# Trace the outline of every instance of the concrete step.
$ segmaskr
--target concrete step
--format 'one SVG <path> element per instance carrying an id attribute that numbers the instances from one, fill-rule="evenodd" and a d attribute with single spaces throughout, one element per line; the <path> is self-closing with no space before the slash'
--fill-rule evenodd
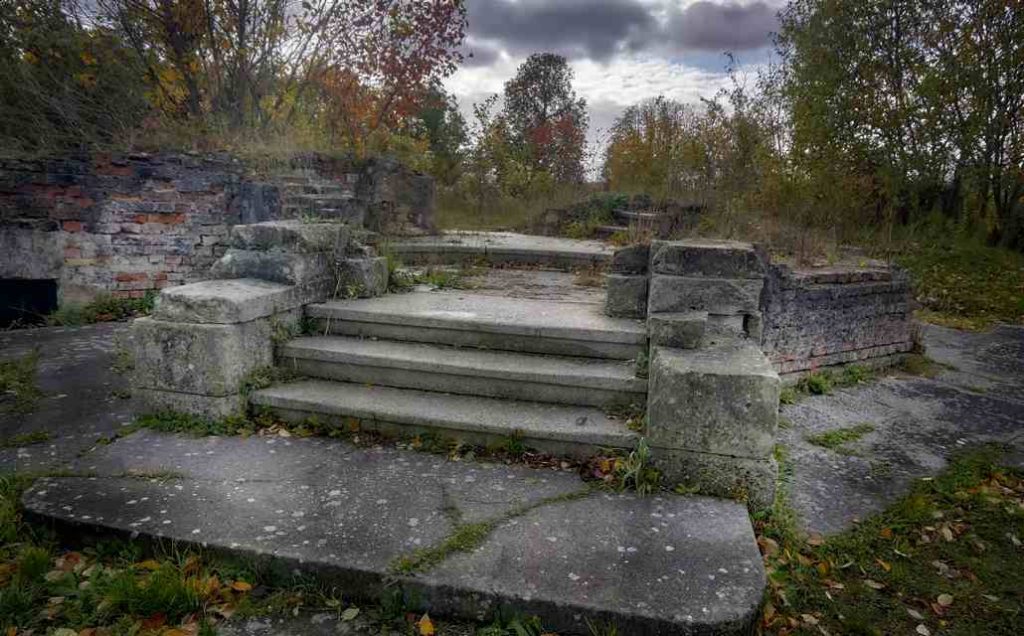
<path id="1" fill-rule="evenodd" d="M 646 341 L 646 328 L 642 321 L 614 318 L 604 315 L 600 304 L 574 303 L 451 292 L 413 292 L 372 299 L 335 301 L 307 306 L 307 316 L 317 320 L 320 333 L 439 344 L 565 356 L 604 358 L 626 360 L 636 358 Z"/>
<path id="2" fill-rule="evenodd" d="M 519 435 L 526 446 L 555 454 L 582 457 L 592 456 L 602 448 L 632 448 L 638 435 L 627 428 L 622 420 L 609 417 L 604 411 L 593 407 L 561 405 L 450 394 L 418 390 L 319 380 L 305 380 L 274 386 L 254 393 L 249 397 L 252 404 L 270 409 L 286 420 L 298 422 L 312 415 L 343 427 L 350 418 L 359 419 L 362 429 L 377 430 L 390 434 L 407 435 L 429 432 L 475 444 L 487 445 Z"/>
<path id="3" fill-rule="evenodd" d="M 468 261 L 485 261 L 492 264 L 538 266 L 556 269 L 571 270 L 581 268 L 601 267 L 609 263 L 615 249 L 599 241 L 527 235 L 505 232 L 472 232 L 454 231 L 432 236 L 398 239 L 389 244 L 390 251 L 406 264 L 456 264 Z"/>
<path id="4" fill-rule="evenodd" d="M 279 364 L 307 376 L 358 383 L 508 399 L 603 407 L 646 403 L 647 381 L 635 377 L 635 364 L 631 361 L 576 358 L 452 347 L 441 345 L 330 336 L 298 338 L 283 345 L 278 352 Z"/>
<path id="5" fill-rule="evenodd" d="M 642 498 L 589 488 L 572 472 L 464 460 L 457 463 L 435 455 L 383 447 L 359 448 L 341 440 L 268 437 L 183 437 L 141 431 L 94 450 L 87 458 L 90 474 L 41 477 L 22 497 L 27 516 L 56 528 L 62 537 L 80 542 L 83 535 L 137 537 L 142 541 L 169 541 L 180 547 L 227 554 L 264 565 L 271 573 L 311 575 L 359 605 L 375 605 L 385 590 L 402 590 L 416 613 L 489 622 L 497 608 L 539 618 L 546 630 L 564 634 L 591 634 L 586 622 L 614 625 L 623 636 L 752 634 L 767 580 L 745 506 L 731 500 L 661 494 Z M 421 549 L 437 549 L 453 536 L 462 524 L 481 524 L 485 529 L 477 542 L 443 554 L 435 565 L 411 572 L 395 567 Z M 181 478 L 143 479 L 141 475 L 168 472 Z M 328 633 L 307 622 L 308 633 Z"/>

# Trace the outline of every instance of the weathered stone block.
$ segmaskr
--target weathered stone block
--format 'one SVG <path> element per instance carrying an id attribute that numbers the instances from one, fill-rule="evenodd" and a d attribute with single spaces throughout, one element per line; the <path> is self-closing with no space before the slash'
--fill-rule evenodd
<path id="1" fill-rule="evenodd" d="M 245 397 L 238 393 L 224 396 L 209 396 L 154 389 L 135 388 L 133 394 L 140 406 L 140 411 L 144 413 L 173 412 L 190 414 L 212 419 L 220 419 L 244 412 L 246 405 Z"/>
<path id="2" fill-rule="evenodd" d="M 744 316 L 744 329 L 749 339 L 760 347 L 763 337 L 763 320 L 761 312 L 752 312 Z"/>
<path id="3" fill-rule="evenodd" d="M 245 225 L 236 225 L 231 229 L 230 246 L 237 249 L 310 253 L 321 252 L 342 252 L 349 241 L 350 230 L 347 225 L 335 222 L 305 222 L 297 220 L 281 220 Z"/>
<path id="4" fill-rule="evenodd" d="M 273 335 L 278 326 L 297 321 L 300 311 L 295 311 L 288 314 L 237 324 L 208 324 L 175 322 L 146 318 L 137 319 L 132 324 L 132 339 L 135 361 L 133 384 L 137 388 L 162 390 L 208 396 L 228 396 L 238 392 L 243 378 L 255 369 L 267 366 L 273 363 Z"/>
<path id="5" fill-rule="evenodd" d="M 651 247 L 651 269 L 653 273 L 692 277 L 733 278 L 763 278 L 766 270 L 766 257 L 750 243 L 701 239 L 692 239 L 681 241 L 655 241 Z"/>
<path id="6" fill-rule="evenodd" d="M 334 278 L 333 255 L 329 252 L 308 253 L 230 249 L 213 266 L 210 273 L 212 277 L 221 279 L 252 278 L 289 285 L 294 285 L 309 289 L 329 289 Z"/>
<path id="7" fill-rule="evenodd" d="M 712 314 L 740 314 L 758 311 L 760 296 L 763 286 L 763 279 L 742 279 L 696 278 L 656 274 L 651 277 L 648 312 L 652 314 L 660 312 L 675 312 L 706 311 Z"/>
<path id="8" fill-rule="evenodd" d="M 338 277 L 338 289 L 349 296 L 368 297 L 374 297 L 383 295 L 387 292 L 389 272 L 386 258 L 382 257 L 360 258 L 344 259 L 339 262 Z"/>
<path id="9" fill-rule="evenodd" d="M 686 313 L 663 313 L 650 315 L 647 322 L 649 335 L 652 346 L 661 346 L 685 349 L 696 349 L 701 347 L 704 339 L 705 329 L 708 322 L 708 312 L 688 312 Z"/>
<path id="10" fill-rule="evenodd" d="M 778 466 L 774 459 L 752 459 L 681 450 L 652 447 L 652 461 L 661 471 L 667 484 L 679 484 L 699 494 L 732 498 L 745 502 L 752 511 L 770 507 L 774 500 L 778 474 Z"/>
<path id="11" fill-rule="evenodd" d="M 634 275 L 647 273 L 650 259 L 650 245 L 644 244 L 638 244 L 621 248 L 615 251 L 612 258 L 611 267 L 611 271 L 618 274 L 630 274 Z"/>
<path id="12" fill-rule="evenodd" d="M 638 276 L 615 274 L 610 274 L 606 276 L 607 283 L 605 313 L 610 316 L 639 318 L 646 316 L 646 311 L 648 287 L 648 278 L 642 275 Z"/>
<path id="13" fill-rule="evenodd" d="M 313 300 L 310 294 L 298 287 L 249 278 L 241 279 L 211 280 L 165 289 L 157 299 L 153 315 L 155 319 L 172 322 L 233 324 L 248 322 L 293 309 Z"/>
<path id="14" fill-rule="evenodd" d="M 759 459 L 770 458 L 775 441 L 780 385 L 779 377 L 761 351 L 749 341 L 713 348 L 687 351 L 655 346 L 650 369 L 650 383 L 648 399 L 648 438 L 652 446 Z"/>

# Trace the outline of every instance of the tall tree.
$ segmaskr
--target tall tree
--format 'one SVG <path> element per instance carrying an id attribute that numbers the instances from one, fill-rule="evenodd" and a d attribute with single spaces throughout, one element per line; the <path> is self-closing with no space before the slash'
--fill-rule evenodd
<path id="1" fill-rule="evenodd" d="M 547 172 L 556 182 L 569 183 L 582 181 L 584 177 L 584 159 L 588 119 L 585 100 L 577 97 L 572 85 L 573 73 L 564 57 L 552 53 L 532 54 L 519 68 L 515 77 L 505 84 L 503 117 L 509 128 L 515 144 L 519 147 L 525 161 L 532 170 Z"/>

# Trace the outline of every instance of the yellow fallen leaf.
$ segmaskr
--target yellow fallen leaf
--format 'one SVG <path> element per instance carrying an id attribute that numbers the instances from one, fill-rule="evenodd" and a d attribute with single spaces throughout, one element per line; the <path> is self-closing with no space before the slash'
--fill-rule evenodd
<path id="1" fill-rule="evenodd" d="M 160 568 L 160 564 L 155 560 L 149 559 L 135 564 L 137 568 L 149 570 L 154 571 Z"/>
<path id="2" fill-rule="evenodd" d="M 435 632 L 434 626 L 428 614 L 424 614 L 417 624 L 420 636 L 434 636 Z"/>
<path id="3" fill-rule="evenodd" d="M 890 527 L 885 527 L 880 530 L 879 534 L 882 538 L 889 539 L 893 538 L 893 531 Z"/>
<path id="4" fill-rule="evenodd" d="M 236 580 L 231 584 L 231 588 L 236 591 L 241 592 L 248 592 L 252 590 L 252 585 L 245 581 L 241 580 Z"/>
<path id="5" fill-rule="evenodd" d="M 887 572 L 890 572 L 892 568 L 891 564 L 881 559 L 877 558 L 876 557 L 876 561 L 879 565 L 881 567 Z"/>

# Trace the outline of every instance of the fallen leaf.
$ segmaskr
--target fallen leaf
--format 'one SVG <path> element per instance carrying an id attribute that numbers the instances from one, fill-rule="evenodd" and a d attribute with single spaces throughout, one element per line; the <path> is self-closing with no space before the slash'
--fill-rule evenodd
<path id="1" fill-rule="evenodd" d="M 345 622 L 353 620 L 359 615 L 360 611 L 358 607 L 348 607 L 341 615 L 341 620 Z"/>
<path id="2" fill-rule="evenodd" d="M 916 610 L 911 608 L 907 608 L 908 615 L 917 620 L 923 620 L 924 616 L 920 612 Z"/>
<path id="3" fill-rule="evenodd" d="M 152 559 L 150 559 L 134 564 L 138 568 L 153 571 L 160 569 L 160 563 Z"/>
<path id="4" fill-rule="evenodd" d="M 424 614 L 417 624 L 420 636 L 434 636 L 435 632 L 434 626 L 428 614 Z"/>
<path id="5" fill-rule="evenodd" d="M 167 619 L 165 614 L 159 612 L 142 621 L 142 628 L 147 629 L 154 630 L 159 628 L 166 624 Z"/>
<path id="6" fill-rule="evenodd" d="M 78 636 L 78 632 L 68 628 L 58 628 L 51 633 L 51 636 Z"/>
<path id="7" fill-rule="evenodd" d="M 948 607 L 952 605 L 954 599 L 952 595 L 946 593 L 938 595 L 937 600 L 938 604 L 944 607 Z"/>
<path id="8" fill-rule="evenodd" d="M 870 579 L 865 579 L 864 583 L 869 587 L 876 590 L 880 590 L 885 588 L 885 585 Z"/>
<path id="9" fill-rule="evenodd" d="M 943 526 L 940 528 L 940 532 L 946 542 L 954 542 L 954 536 L 952 531 L 949 526 Z"/>
<path id="10" fill-rule="evenodd" d="M 889 527 L 883 527 L 879 533 L 880 537 L 887 539 L 891 539 L 893 536 L 893 530 Z"/>
<path id="11" fill-rule="evenodd" d="M 881 559 L 877 558 L 876 557 L 876 561 L 886 572 L 890 572 L 892 568 L 891 564 Z"/>
<path id="12" fill-rule="evenodd" d="M 930 636 L 931 634 L 930 630 L 923 624 L 919 624 L 916 628 L 916 633 L 922 636 Z"/>
<path id="13" fill-rule="evenodd" d="M 248 592 L 252 590 L 252 585 L 245 581 L 241 580 L 236 580 L 231 584 L 231 588 L 236 591 L 241 592 Z"/>
<path id="14" fill-rule="evenodd" d="M 764 556 L 772 556 L 778 552 L 779 546 L 776 541 L 768 537 L 760 536 L 757 540 L 758 546 L 760 547 L 761 551 Z"/>
<path id="15" fill-rule="evenodd" d="M 810 625 L 817 625 L 819 621 L 817 618 L 812 615 L 808 614 L 802 614 L 801 619 L 806 623 Z"/>
<path id="16" fill-rule="evenodd" d="M 812 546 L 819 546 L 824 543 L 824 539 L 821 535 L 817 534 L 812 534 L 807 538 L 807 543 Z"/>

